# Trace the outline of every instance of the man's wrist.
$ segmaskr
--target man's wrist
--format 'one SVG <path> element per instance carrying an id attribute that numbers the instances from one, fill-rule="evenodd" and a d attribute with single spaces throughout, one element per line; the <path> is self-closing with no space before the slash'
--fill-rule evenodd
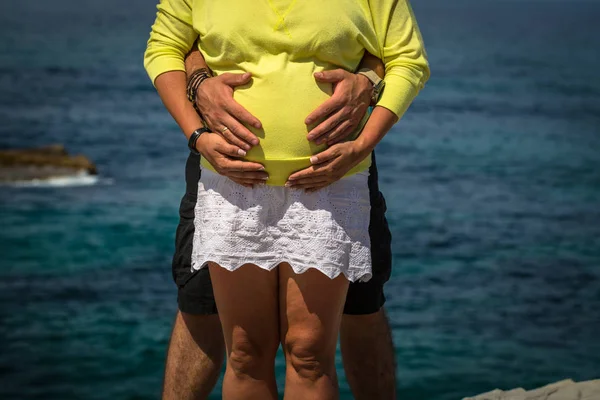
<path id="1" fill-rule="evenodd" d="M 363 74 L 356 72 L 355 74 L 359 80 L 360 79 L 366 85 L 371 88 L 373 87 L 373 83 Z"/>
<path id="2" fill-rule="evenodd" d="M 192 73 L 187 80 L 186 92 L 188 99 L 194 106 L 197 112 L 199 111 L 196 106 L 197 92 L 200 85 L 207 79 L 213 76 L 211 72 L 208 68 L 200 68 Z"/>
<path id="3" fill-rule="evenodd" d="M 363 67 L 357 71 L 357 75 L 361 75 L 365 77 L 371 84 L 372 89 L 370 105 L 375 107 L 380 97 L 382 92 L 385 85 L 385 81 L 381 78 L 379 76 L 375 71 L 367 67 Z"/>

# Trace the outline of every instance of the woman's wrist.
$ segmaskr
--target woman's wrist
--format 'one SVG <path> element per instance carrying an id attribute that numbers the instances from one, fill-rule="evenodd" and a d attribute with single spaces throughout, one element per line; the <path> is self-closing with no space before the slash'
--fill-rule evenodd
<path id="1" fill-rule="evenodd" d="M 188 140 L 192 134 L 197 130 L 206 126 L 204 123 L 199 117 L 198 115 L 194 110 L 192 114 L 189 110 L 182 118 L 180 118 L 181 122 L 179 124 L 182 131 Z"/>
<path id="2" fill-rule="evenodd" d="M 373 151 L 376 146 L 398 120 L 397 116 L 387 109 L 383 107 L 377 106 L 374 109 L 368 121 L 360 135 L 354 140 L 355 151 L 365 157 Z"/>
<path id="3" fill-rule="evenodd" d="M 368 140 L 370 139 L 364 135 L 364 132 L 351 143 L 353 143 L 354 151 L 359 159 L 362 160 L 368 156 L 374 149 L 377 143 L 372 143 L 372 140 Z"/>
<path id="4" fill-rule="evenodd" d="M 204 126 L 203 122 L 185 95 L 186 91 L 186 80 L 185 73 L 178 71 L 169 71 L 158 76 L 155 81 L 156 88 L 164 104 L 177 123 L 187 139 L 191 136 L 194 131 Z"/>

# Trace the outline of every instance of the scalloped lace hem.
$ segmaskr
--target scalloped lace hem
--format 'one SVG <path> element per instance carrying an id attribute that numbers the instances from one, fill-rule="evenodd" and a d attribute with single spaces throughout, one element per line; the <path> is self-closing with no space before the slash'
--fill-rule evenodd
<path id="1" fill-rule="evenodd" d="M 229 271 L 234 271 L 243 266 L 244 265 L 251 264 L 255 265 L 264 270 L 270 271 L 277 267 L 280 264 L 285 262 L 291 266 L 294 273 L 301 274 L 311 269 L 317 270 L 326 276 L 331 279 L 335 279 L 342 273 L 349 282 L 367 282 L 372 278 L 372 274 L 369 270 L 364 270 L 357 273 L 351 274 L 346 271 L 343 271 L 337 266 L 327 271 L 317 267 L 305 265 L 301 266 L 284 259 L 280 259 L 269 262 L 267 266 L 256 263 L 252 263 L 244 262 L 243 264 L 235 265 L 224 265 L 224 260 L 210 259 L 200 263 L 197 261 L 192 261 L 192 271 L 201 269 L 207 267 L 208 263 L 212 262 Z"/>

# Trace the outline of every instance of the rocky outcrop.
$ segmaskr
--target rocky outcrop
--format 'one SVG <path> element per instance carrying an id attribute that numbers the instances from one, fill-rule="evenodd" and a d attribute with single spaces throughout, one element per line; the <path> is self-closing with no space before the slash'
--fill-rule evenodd
<path id="1" fill-rule="evenodd" d="M 504 391 L 498 389 L 473 397 L 464 398 L 463 400 L 600 400 L 600 380 L 595 380 L 580 382 L 575 382 L 569 379 L 558 382 L 536 389 L 528 391 L 522 388 Z"/>
<path id="2" fill-rule="evenodd" d="M 0 150 L 0 182 L 6 182 L 23 181 L 39 179 L 47 179 L 85 173 L 96 176 L 97 172 L 96 166 L 86 157 L 82 155 L 70 156 L 62 145 L 51 145 L 42 147 L 26 149 L 22 149 Z"/>

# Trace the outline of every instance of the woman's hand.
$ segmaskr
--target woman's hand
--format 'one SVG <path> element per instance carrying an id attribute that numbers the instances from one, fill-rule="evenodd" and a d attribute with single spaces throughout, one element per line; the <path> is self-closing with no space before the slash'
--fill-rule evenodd
<path id="1" fill-rule="evenodd" d="M 245 152 L 236 146 L 229 143 L 220 135 L 212 132 L 208 132 L 200 135 L 196 144 L 197 149 L 209 162 L 218 173 L 241 185 L 248 187 L 252 187 L 256 184 L 264 184 L 268 178 L 268 174 L 264 170 L 263 165 L 254 162 L 237 160 L 237 158 L 245 156 Z"/>
<path id="2" fill-rule="evenodd" d="M 310 158 L 312 166 L 290 175 L 285 186 L 312 191 L 318 190 L 338 180 L 342 177 L 371 153 L 377 144 L 398 120 L 398 116 L 393 112 L 383 107 L 376 106 L 369 120 L 358 138 L 351 141 L 336 144 Z"/>
<path id="3" fill-rule="evenodd" d="M 320 153 L 311 157 L 311 166 L 303 170 L 296 172 L 289 177 L 286 186 L 297 189 L 303 189 L 309 192 L 315 191 L 325 187 L 340 179 L 355 166 L 368 156 L 370 150 L 366 151 L 363 147 L 359 146 L 356 141 L 351 141 L 336 144 L 332 146 Z"/>

